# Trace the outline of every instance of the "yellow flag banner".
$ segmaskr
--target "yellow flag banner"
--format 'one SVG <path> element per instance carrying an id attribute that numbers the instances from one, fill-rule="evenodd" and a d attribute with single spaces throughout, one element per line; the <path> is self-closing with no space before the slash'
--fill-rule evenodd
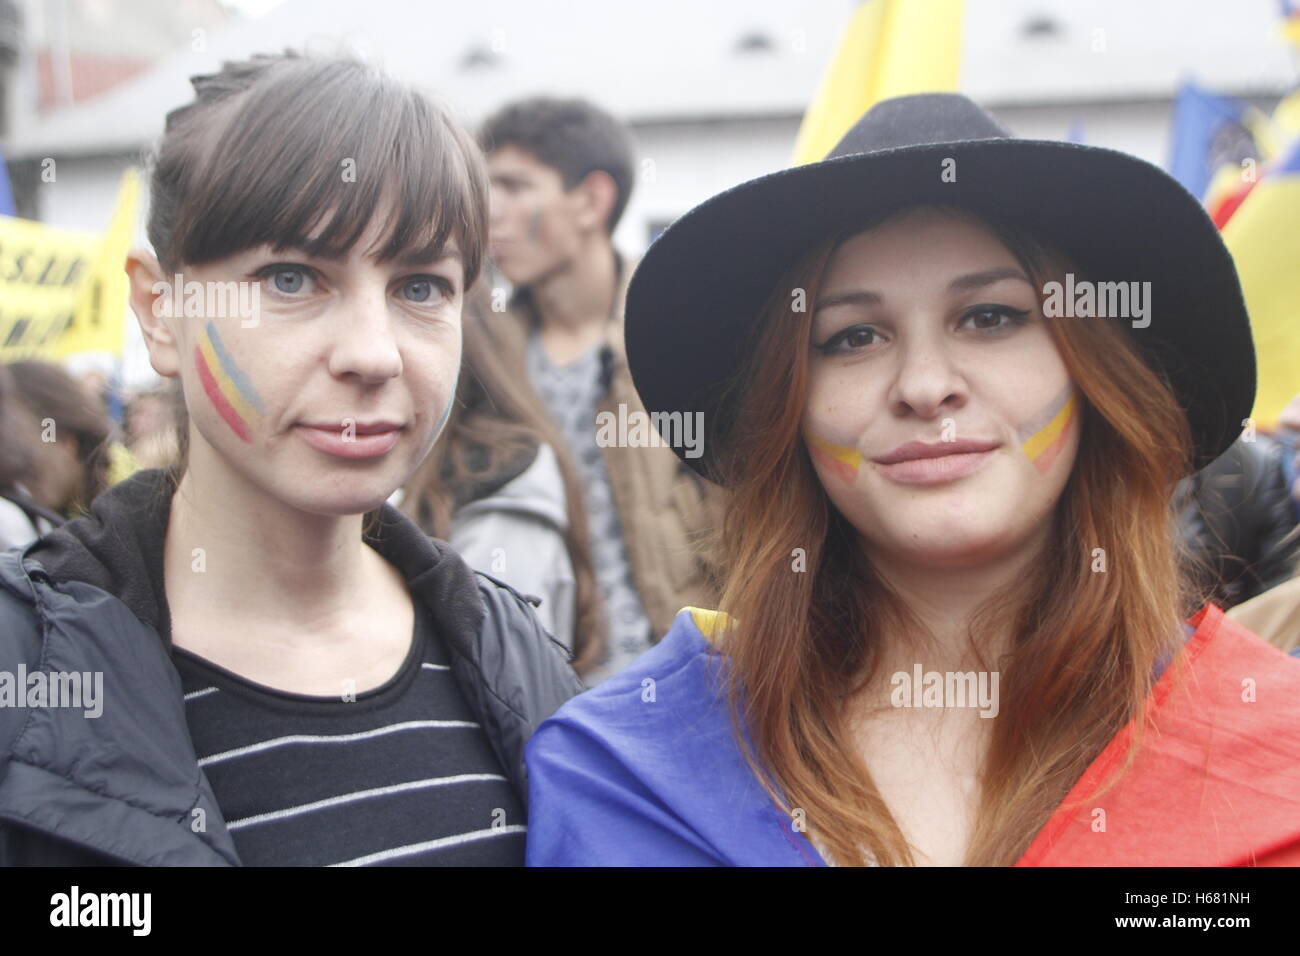
<path id="1" fill-rule="evenodd" d="M 134 168 L 125 172 L 107 232 L 101 236 L 54 228 L 35 221 L 0 216 L 0 362 L 32 358 L 58 359 L 87 350 L 121 355 L 124 345 L 127 291 L 124 261 L 134 236 L 136 208 L 139 195 L 139 174 Z"/>
<path id="2" fill-rule="evenodd" d="M 870 107 L 881 100 L 911 93 L 956 91 L 958 85 L 964 0 L 864 0 L 850 19 L 835 54 L 804 117 L 796 141 L 793 166 L 823 160 L 853 124 Z"/>
<path id="3" fill-rule="evenodd" d="M 1223 227 L 1222 236 L 1235 261 L 1249 313 L 1256 352 L 1258 384 L 1252 417 L 1257 427 L 1264 430 L 1274 428 L 1283 408 L 1300 392 L 1300 325 L 1297 321 L 1297 305 L 1300 301 L 1300 237 L 1295 226 L 1300 221 L 1300 139 L 1269 168 Z"/>

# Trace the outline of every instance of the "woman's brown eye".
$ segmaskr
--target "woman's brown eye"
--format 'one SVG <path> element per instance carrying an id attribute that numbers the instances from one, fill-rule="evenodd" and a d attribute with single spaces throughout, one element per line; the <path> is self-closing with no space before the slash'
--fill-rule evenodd
<path id="1" fill-rule="evenodd" d="M 868 326 L 859 326 L 846 329 L 834 334 L 824 342 L 813 345 L 824 354 L 829 355 L 855 350 L 874 344 L 877 335 L 874 329 Z"/>
<path id="2" fill-rule="evenodd" d="M 873 344 L 875 335 L 874 330 L 868 327 L 849 329 L 842 333 L 829 344 L 830 350 L 844 350 L 861 348 Z"/>

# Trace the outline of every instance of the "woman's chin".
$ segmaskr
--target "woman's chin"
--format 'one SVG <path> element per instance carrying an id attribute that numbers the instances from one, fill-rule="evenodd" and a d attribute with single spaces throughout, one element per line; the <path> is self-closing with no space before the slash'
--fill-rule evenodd
<path id="1" fill-rule="evenodd" d="M 997 562 L 1008 555 L 1013 547 L 1004 533 L 980 533 L 972 528 L 956 534 L 950 529 L 913 530 L 900 529 L 889 537 L 889 543 L 884 547 L 869 547 L 869 551 L 887 560 L 898 560 L 914 566 L 943 570 L 953 570 L 985 566 Z"/>
<path id="2" fill-rule="evenodd" d="M 342 516 L 363 514 L 383 506 L 397 486 L 388 481 L 355 476 L 345 481 L 318 479 L 316 483 L 310 481 L 300 483 L 286 499 L 300 510 L 319 515 Z"/>

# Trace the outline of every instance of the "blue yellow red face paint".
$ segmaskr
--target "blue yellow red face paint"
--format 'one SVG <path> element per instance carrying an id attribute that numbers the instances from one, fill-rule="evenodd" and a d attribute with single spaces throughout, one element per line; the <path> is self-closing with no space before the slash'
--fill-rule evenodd
<path id="1" fill-rule="evenodd" d="M 1017 430 L 1025 454 L 1041 475 L 1045 474 L 1065 446 L 1072 425 L 1077 415 L 1078 402 L 1073 385 L 1069 383 L 1036 417 Z"/>
<path id="2" fill-rule="evenodd" d="M 1078 412 L 1078 401 L 1073 384 L 1069 384 L 1035 417 L 1016 431 L 1023 451 L 1040 474 L 1046 474 L 1065 446 Z M 863 461 L 862 453 L 850 446 L 840 445 L 808 433 L 806 439 L 811 456 L 827 470 L 848 484 L 852 484 L 857 480 Z"/>
<path id="3" fill-rule="evenodd" d="M 833 443 L 809 433 L 806 437 L 811 456 L 830 472 L 849 484 L 853 484 L 857 479 L 862 463 L 862 454 L 854 448 Z"/>
<path id="4" fill-rule="evenodd" d="M 195 365 L 204 391 L 221 417 L 238 437 L 248 443 L 252 442 L 251 428 L 259 421 L 264 409 L 262 401 L 246 375 L 223 345 L 215 325 L 209 321 L 195 348 Z"/>

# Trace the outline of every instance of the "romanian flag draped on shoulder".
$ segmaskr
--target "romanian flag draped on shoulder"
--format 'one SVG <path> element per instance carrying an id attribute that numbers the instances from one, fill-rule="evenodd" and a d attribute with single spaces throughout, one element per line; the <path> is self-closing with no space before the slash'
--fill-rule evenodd
<path id="1" fill-rule="evenodd" d="M 818 866 L 827 862 L 802 818 L 782 812 L 760 784 L 737 746 L 725 688 L 729 663 L 714 643 L 729 619 L 721 612 L 686 607 L 662 641 L 608 681 L 569 701 L 539 727 L 526 748 L 530 790 L 529 865 Z M 1132 765 L 1122 767 L 1137 721 L 1131 722 L 1109 742 L 1035 836 L 1016 866 L 1300 866 L 1300 660 L 1282 653 L 1209 604 L 1186 622 L 1189 633 L 1182 654 L 1160 674 L 1141 716 L 1147 727 Z"/>

